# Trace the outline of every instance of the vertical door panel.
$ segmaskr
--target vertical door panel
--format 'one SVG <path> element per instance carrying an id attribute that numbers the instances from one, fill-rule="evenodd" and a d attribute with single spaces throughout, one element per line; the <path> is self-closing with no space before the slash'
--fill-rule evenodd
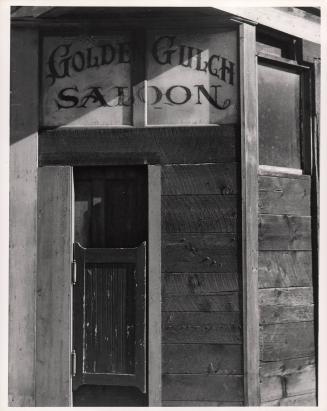
<path id="1" fill-rule="evenodd" d="M 36 406 L 69 406 L 71 387 L 70 381 L 71 331 L 71 261 L 72 231 L 71 227 L 72 181 L 72 171 L 70 167 L 61 167 L 43 167 L 38 170 L 38 234 L 36 322 Z"/>

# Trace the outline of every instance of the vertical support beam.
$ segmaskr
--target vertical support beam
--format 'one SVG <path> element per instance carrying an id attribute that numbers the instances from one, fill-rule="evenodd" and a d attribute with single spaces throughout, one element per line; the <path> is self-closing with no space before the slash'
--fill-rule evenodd
<path id="1" fill-rule="evenodd" d="M 38 243 L 37 276 L 36 321 L 36 406 L 71 406 L 71 366 L 70 362 L 71 354 L 71 278 L 72 244 L 72 168 L 67 166 L 39 167 L 38 180 Z"/>
<path id="2" fill-rule="evenodd" d="M 35 294 L 37 255 L 37 167 L 38 113 L 38 33 L 36 29 L 14 27 L 11 32 L 11 62 L 10 135 L 10 238 L 9 261 L 10 272 L 9 277 L 9 321 L 8 370 L 9 374 L 8 385 L 8 404 L 15 407 L 30 406 L 35 406 Z"/>
<path id="3" fill-rule="evenodd" d="M 161 360 L 161 346 L 162 342 L 161 333 L 161 167 L 158 165 L 149 165 L 148 168 L 148 259 L 148 382 L 149 406 L 161 406 L 161 391 L 162 383 Z"/>
<path id="4" fill-rule="evenodd" d="M 319 242 L 320 190 L 319 180 L 320 168 L 319 160 L 320 132 L 320 104 L 321 82 L 321 68 L 320 64 L 321 48 L 320 44 L 304 40 L 302 40 L 301 55 L 302 62 L 311 65 L 311 92 L 312 98 L 308 100 L 307 104 L 312 110 L 312 138 L 308 145 L 310 149 L 304 155 L 310 158 L 311 167 L 308 171 L 312 177 L 311 195 L 312 233 L 312 256 L 313 286 L 314 308 L 315 353 L 316 359 L 316 400 L 318 404 L 318 378 L 319 370 L 318 351 L 319 329 L 318 323 L 319 315 Z M 304 136 L 308 141 L 310 134 L 308 131 Z"/>
<path id="5" fill-rule="evenodd" d="M 321 82 L 321 72 L 320 49 L 319 47 L 319 54 L 317 53 L 314 59 L 314 113 L 313 130 L 312 153 L 312 186 L 311 193 L 312 197 L 311 201 L 312 207 L 312 245 L 313 277 L 314 312 L 315 347 L 316 365 L 316 401 L 318 405 L 320 392 L 318 391 L 319 375 L 319 292 L 319 264 L 320 246 L 319 242 L 320 230 L 320 162 L 319 164 L 320 156 L 320 104 Z"/>
<path id="6" fill-rule="evenodd" d="M 243 271 L 243 333 L 244 355 L 244 391 L 245 405 L 252 406 L 260 405 L 259 382 L 259 322 L 258 299 L 258 117 L 257 108 L 258 102 L 256 48 L 255 26 L 243 23 L 240 27 L 240 95 L 241 117 L 241 157 L 242 179 L 242 261 Z"/>

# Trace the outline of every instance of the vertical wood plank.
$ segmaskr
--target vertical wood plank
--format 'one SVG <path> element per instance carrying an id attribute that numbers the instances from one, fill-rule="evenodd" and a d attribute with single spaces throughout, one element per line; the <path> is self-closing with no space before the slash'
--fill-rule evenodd
<path id="1" fill-rule="evenodd" d="M 318 352 L 319 335 L 319 278 L 320 228 L 320 123 L 321 77 L 321 68 L 320 53 L 314 60 L 314 82 L 315 88 L 314 92 L 315 100 L 315 108 L 312 150 L 312 161 L 313 165 L 312 174 L 312 197 L 311 201 L 312 207 L 312 255 L 313 267 L 312 265 L 313 277 L 314 307 L 314 320 L 315 342 L 316 370 L 316 390 L 315 388 L 316 401 L 318 404 L 318 399 L 319 389 L 318 385 L 319 377 L 319 350 Z"/>
<path id="2" fill-rule="evenodd" d="M 161 406 L 162 375 L 161 368 L 161 273 L 161 167 L 157 165 L 149 165 L 148 168 L 148 293 L 149 297 L 148 301 L 149 323 L 148 348 L 148 380 L 149 406 Z"/>
<path id="3" fill-rule="evenodd" d="M 15 27 L 11 33 L 11 58 L 10 133 L 10 189 L 9 196 L 10 206 L 9 213 L 10 219 L 9 232 L 9 324 L 8 367 L 9 374 L 8 383 L 8 404 L 15 407 L 30 406 L 35 406 L 35 294 L 37 241 L 36 225 L 37 217 L 37 187 L 38 101 L 38 32 L 33 28 L 21 28 Z M 6 198 L 1 200 L 6 203 Z"/>
<path id="4" fill-rule="evenodd" d="M 37 272 L 36 324 L 36 406 L 69 406 L 71 402 L 70 358 L 71 352 L 71 272 L 72 250 L 72 233 L 71 229 L 72 221 L 72 167 L 64 167 L 48 167 L 40 168 L 38 174 L 38 247 Z"/>
<path id="5" fill-rule="evenodd" d="M 258 291 L 258 180 L 257 172 L 258 168 L 258 124 L 257 101 L 256 47 L 255 27 L 245 23 L 240 26 L 240 79 L 241 133 L 241 157 L 242 179 L 242 241 L 243 281 L 243 332 L 244 354 L 244 391 L 245 405 L 252 406 L 259 405 L 259 316 L 257 295 Z"/>

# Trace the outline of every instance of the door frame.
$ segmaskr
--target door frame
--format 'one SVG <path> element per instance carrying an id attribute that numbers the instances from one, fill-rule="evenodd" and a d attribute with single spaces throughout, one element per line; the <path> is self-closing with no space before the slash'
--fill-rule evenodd
<path id="1" fill-rule="evenodd" d="M 71 367 L 72 339 L 72 279 L 71 270 L 73 258 L 72 247 L 74 240 L 73 230 L 74 218 L 74 193 L 73 166 L 65 164 L 50 166 L 46 165 L 39 168 L 38 191 L 39 214 L 38 235 L 38 262 L 37 279 L 39 288 L 36 304 L 37 334 L 36 343 L 36 370 L 37 380 L 42 388 L 36 402 L 36 406 L 72 406 L 72 371 Z M 138 156 L 134 162 L 131 155 L 126 162 L 120 157 L 121 153 L 112 153 L 113 163 L 109 160 L 103 166 L 117 165 L 117 158 L 120 158 L 119 165 L 146 165 L 148 173 L 148 246 L 147 257 L 148 289 L 147 320 L 148 368 L 147 373 L 148 387 L 148 406 L 161 406 L 162 377 L 161 366 L 161 213 L 161 164 L 150 164 L 143 159 L 141 163 Z M 62 254 L 49 254 L 50 247 L 44 247 L 44 238 L 50 238 L 52 243 L 57 244 Z M 51 304 L 53 323 L 46 319 L 42 313 L 43 309 Z M 54 182 L 59 187 L 65 187 L 60 196 L 51 195 Z M 88 166 L 99 165 L 92 163 L 91 152 L 89 156 Z M 57 278 L 52 274 L 61 272 Z M 54 297 L 61 295 L 60 301 Z M 58 355 L 58 347 L 60 347 L 60 355 Z M 66 224 L 62 224 L 63 217 Z M 65 379 L 61 378 L 64 372 Z M 49 285 L 48 291 L 44 292 Z"/>

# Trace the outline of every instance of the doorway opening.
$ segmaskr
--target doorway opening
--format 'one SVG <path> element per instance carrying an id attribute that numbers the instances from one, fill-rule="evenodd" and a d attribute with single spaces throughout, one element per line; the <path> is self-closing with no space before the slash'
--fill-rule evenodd
<path id="1" fill-rule="evenodd" d="M 75 206 L 74 217 L 75 236 L 74 241 L 73 318 L 73 350 L 75 363 L 73 373 L 73 406 L 148 406 L 147 379 L 147 277 L 146 260 L 148 236 L 148 203 L 147 170 L 146 166 L 108 166 L 106 167 L 75 167 L 74 172 Z"/>

